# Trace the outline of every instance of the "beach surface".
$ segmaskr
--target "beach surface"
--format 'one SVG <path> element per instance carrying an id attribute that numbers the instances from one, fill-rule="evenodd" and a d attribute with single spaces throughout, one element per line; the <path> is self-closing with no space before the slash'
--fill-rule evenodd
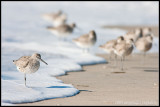
<path id="1" fill-rule="evenodd" d="M 65 83 L 67 84 L 71 84 L 80 91 L 80 93 L 74 96 L 70 97 L 53 99 L 36 102 L 33 103 L 17 104 L 20 105 L 34 106 L 39 105 L 52 105 L 56 106 L 67 105 L 65 106 L 74 105 L 128 105 L 157 105 L 159 104 L 158 100 L 159 78 L 158 80 L 159 68 L 159 54 L 157 53 L 148 53 L 144 60 L 142 54 L 131 54 L 133 55 L 127 57 L 124 63 L 124 69 L 122 72 L 120 69 L 120 58 L 118 58 L 118 67 L 115 67 L 114 58 L 113 58 L 109 61 L 109 56 L 104 54 L 98 54 L 98 56 L 104 57 L 108 62 L 109 63 L 92 65 L 87 66 L 83 66 L 83 71 L 75 72 L 68 72 L 67 75 L 56 77 L 61 80 Z"/>

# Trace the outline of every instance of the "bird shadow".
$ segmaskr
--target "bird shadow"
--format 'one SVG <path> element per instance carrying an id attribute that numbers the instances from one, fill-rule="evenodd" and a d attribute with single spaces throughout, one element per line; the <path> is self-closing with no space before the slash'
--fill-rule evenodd
<path id="1" fill-rule="evenodd" d="M 84 92 L 82 91 L 87 92 L 92 92 L 94 91 L 86 90 L 79 90 L 80 92 Z"/>
<path id="2" fill-rule="evenodd" d="M 154 70 L 158 68 L 152 67 L 132 67 L 130 68 L 137 69 L 148 69 L 146 70 L 150 69 L 154 69 Z"/>
<path id="3" fill-rule="evenodd" d="M 150 70 L 143 70 L 146 72 L 159 72 L 159 70 L 152 69 Z"/>
<path id="4" fill-rule="evenodd" d="M 113 72 L 110 72 L 116 74 L 127 73 L 124 71 L 117 71 Z"/>

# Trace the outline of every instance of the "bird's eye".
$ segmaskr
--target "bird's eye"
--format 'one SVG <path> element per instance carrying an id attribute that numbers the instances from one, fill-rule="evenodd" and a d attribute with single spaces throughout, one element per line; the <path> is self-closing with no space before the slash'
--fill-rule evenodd
<path id="1" fill-rule="evenodd" d="M 39 56 L 35 56 L 38 58 L 39 58 Z"/>

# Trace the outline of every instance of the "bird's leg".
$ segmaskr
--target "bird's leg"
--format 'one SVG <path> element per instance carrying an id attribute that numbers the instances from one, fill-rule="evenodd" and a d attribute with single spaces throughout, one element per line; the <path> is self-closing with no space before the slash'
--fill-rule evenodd
<path id="1" fill-rule="evenodd" d="M 124 71 L 124 66 L 125 60 L 125 56 L 123 56 L 123 69 Z"/>
<path id="2" fill-rule="evenodd" d="M 121 58 L 121 69 L 123 72 L 123 55 Z"/>
<path id="3" fill-rule="evenodd" d="M 122 68 L 122 56 L 121 58 L 121 70 Z"/>
<path id="4" fill-rule="evenodd" d="M 143 53 L 144 60 L 145 62 L 146 52 Z"/>
<path id="5" fill-rule="evenodd" d="M 111 62 L 111 52 L 109 55 L 109 59 Z"/>
<path id="6" fill-rule="evenodd" d="M 117 55 L 115 53 L 115 67 L 117 67 Z"/>
<path id="7" fill-rule="evenodd" d="M 26 74 L 24 74 L 25 85 L 26 87 Z"/>

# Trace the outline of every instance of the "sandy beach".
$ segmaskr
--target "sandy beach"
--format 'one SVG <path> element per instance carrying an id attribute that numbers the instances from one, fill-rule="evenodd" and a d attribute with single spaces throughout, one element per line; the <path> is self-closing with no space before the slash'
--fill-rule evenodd
<path id="1" fill-rule="evenodd" d="M 158 105 L 158 90 L 159 86 L 158 79 L 159 68 L 158 63 L 158 57 L 159 57 L 158 53 L 156 54 L 147 54 L 145 61 L 143 62 L 143 58 L 141 54 L 135 54 L 126 58 L 124 69 L 122 72 L 119 68 L 115 68 L 112 59 L 107 63 L 87 66 L 83 66 L 83 71 L 75 72 L 68 72 L 67 75 L 62 76 L 58 77 L 57 78 L 63 81 L 68 84 L 73 84 L 76 88 L 80 90 L 80 93 L 75 96 L 71 97 L 64 98 L 60 98 L 48 100 L 37 102 L 32 103 L 20 104 L 19 105 L 52 105 L 106 105 Z M 103 57 L 108 60 L 108 56 L 106 55 L 97 55 Z M 120 60 L 118 60 L 118 64 L 120 67 Z"/>
<path id="2" fill-rule="evenodd" d="M 37 106 L 37 105 L 60 106 L 64 105 L 67 106 L 71 105 L 72 106 L 77 105 L 81 106 L 88 105 L 139 105 L 159 105 L 158 97 L 159 93 L 158 91 L 159 89 L 159 75 L 158 77 L 159 71 L 159 53 L 148 53 L 144 60 L 142 54 L 133 54 L 127 57 L 124 63 L 124 69 L 122 72 L 120 69 L 120 58 L 118 58 L 118 67 L 115 67 L 114 59 L 113 56 L 111 60 L 109 60 L 109 55 L 105 54 L 100 54 L 96 55 L 105 58 L 108 62 L 108 63 L 92 65 L 83 66 L 83 71 L 73 72 L 68 72 L 67 75 L 56 77 L 61 80 L 65 83 L 67 84 L 71 84 L 80 91 L 80 93 L 76 95 L 71 97 L 52 99 L 37 102 L 31 103 L 18 104 L 18 105 Z M 159 34 L 158 29 L 158 27 L 154 27 L 153 31 L 157 34 Z M 121 26 L 121 28 L 126 30 L 131 27 L 126 27 L 122 28 Z M 111 27 L 114 28 L 116 27 Z M 134 28 L 133 26 L 132 29 Z"/>

